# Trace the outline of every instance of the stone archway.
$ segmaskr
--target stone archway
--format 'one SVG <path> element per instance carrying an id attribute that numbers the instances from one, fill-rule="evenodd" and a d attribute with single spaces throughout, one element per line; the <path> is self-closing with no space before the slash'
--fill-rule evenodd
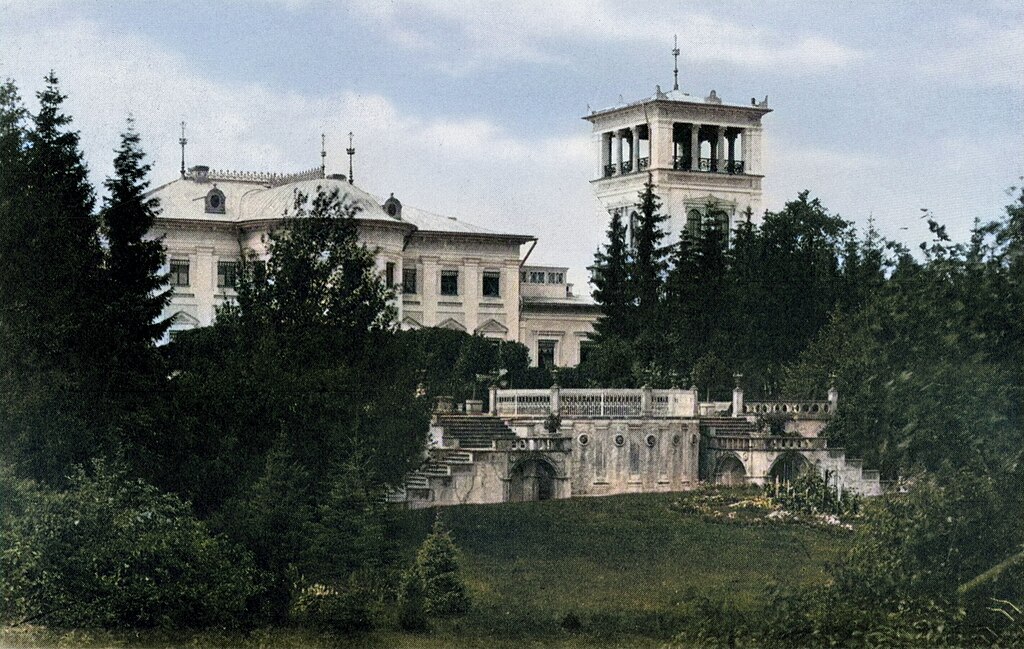
<path id="1" fill-rule="evenodd" d="M 768 473 L 768 479 L 770 483 L 784 484 L 793 482 L 800 474 L 809 469 L 810 464 L 805 457 L 798 453 L 792 452 L 788 452 L 781 455 L 776 459 Z"/>
<path id="2" fill-rule="evenodd" d="M 509 500 L 513 502 L 547 500 L 555 498 L 555 469 L 550 463 L 542 459 L 527 459 L 516 464 L 510 474 L 510 485 Z"/>
<path id="3" fill-rule="evenodd" d="M 734 455 L 727 455 L 719 460 L 716 467 L 714 478 L 715 485 L 734 486 L 738 486 L 746 484 L 746 470 L 741 460 Z"/>

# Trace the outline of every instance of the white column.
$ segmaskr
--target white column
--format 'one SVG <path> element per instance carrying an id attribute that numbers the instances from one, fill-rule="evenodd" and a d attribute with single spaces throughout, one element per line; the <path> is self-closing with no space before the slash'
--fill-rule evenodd
<path id="1" fill-rule="evenodd" d="M 422 276 L 421 299 L 423 310 L 423 320 L 422 325 L 426 327 L 438 325 L 437 306 L 440 293 L 439 288 L 439 269 L 437 257 L 422 257 Z"/>
<path id="2" fill-rule="evenodd" d="M 673 156 L 672 121 L 667 121 L 659 120 L 652 123 L 650 128 L 649 135 L 651 156 L 650 163 L 650 168 L 673 168 Z"/>
<path id="3" fill-rule="evenodd" d="M 638 125 L 631 128 L 632 139 L 631 154 L 632 171 L 635 172 L 639 171 L 639 137 L 640 129 Z"/>
<path id="4" fill-rule="evenodd" d="M 463 261 L 460 294 L 463 305 L 466 330 L 471 334 L 475 333 L 476 328 L 480 325 L 479 318 L 479 306 L 482 296 L 482 277 L 480 264 L 481 260 L 477 258 L 467 258 Z"/>
<path id="5" fill-rule="evenodd" d="M 622 175 L 622 141 L 621 130 L 616 130 L 614 135 L 613 144 L 613 158 L 616 169 L 616 174 Z"/>
<path id="6" fill-rule="evenodd" d="M 596 172 L 595 178 L 599 179 L 604 177 L 606 166 L 610 164 L 610 133 L 597 133 L 593 135 L 596 151 L 595 160 L 598 165 Z"/>
<path id="7" fill-rule="evenodd" d="M 756 174 L 761 174 L 761 168 L 762 129 L 759 127 L 753 127 L 744 131 L 744 151 L 746 168 L 747 173 Z"/>
<path id="8" fill-rule="evenodd" d="M 691 165 L 690 170 L 695 171 L 699 170 L 700 150 L 700 144 L 699 133 L 700 125 L 695 123 L 691 125 Z"/>
<path id="9" fill-rule="evenodd" d="M 507 260 L 502 278 L 503 284 L 501 288 L 506 316 L 505 324 L 508 329 L 507 340 L 520 342 L 526 344 L 526 341 L 520 339 L 521 329 L 520 290 L 521 284 L 519 260 L 517 259 Z"/>
<path id="10" fill-rule="evenodd" d="M 726 150 L 726 144 L 725 131 L 726 127 L 720 125 L 717 129 L 717 144 L 715 152 L 715 156 L 717 159 L 717 172 L 725 172 Z"/>

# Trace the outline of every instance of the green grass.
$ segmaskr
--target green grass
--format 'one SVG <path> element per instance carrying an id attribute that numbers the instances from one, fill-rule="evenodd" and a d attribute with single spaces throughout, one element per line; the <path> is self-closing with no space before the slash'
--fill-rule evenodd
<path id="1" fill-rule="evenodd" d="M 708 498 L 704 493 L 682 494 L 652 494 L 530 503 L 446 508 L 439 511 L 462 551 L 465 577 L 474 601 L 474 611 L 451 632 L 468 637 L 483 636 L 524 639 L 565 636 L 561 621 L 570 612 L 581 620 L 583 633 L 598 637 L 639 635 L 663 641 L 677 632 L 698 597 L 725 600 L 740 611 L 751 610 L 770 583 L 810 583 L 824 580 L 824 564 L 835 559 L 849 537 L 844 533 L 804 526 L 754 524 L 749 514 L 713 523 L 704 516 L 680 513 L 680 504 Z M 410 512 L 403 517 L 402 540 L 410 555 L 433 521 L 435 510 Z M 715 508 L 722 510 L 742 496 L 734 492 Z"/>
<path id="2" fill-rule="evenodd" d="M 461 507 L 403 512 L 399 517 L 398 540 L 409 561 L 439 512 L 462 551 L 463 572 L 474 602 L 473 611 L 462 619 L 440 625 L 429 635 L 412 635 L 383 630 L 354 641 L 285 630 L 262 631 L 244 636 L 201 635 L 188 638 L 101 636 L 72 638 L 65 646 L 96 646 L 399 647 L 567 647 L 661 646 L 685 625 L 696 601 L 702 597 L 725 601 L 740 612 L 753 611 L 766 586 L 775 583 L 814 583 L 825 579 L 824 567 L 848 545 L 849 533 L 796 524 L 763 524 L 763 512 L 731 509 L 728 505 L 750 494 L 693 492 L 682 494 L 648 494 L 529 503 Z M 691 512 L 694 503 L 719 512 L 719 519 Z M 570 612 L 580 621 L 580 628 L 568 632 L 562 622 Z M 9 633 L 0 633 L 0 645 L 22 644 Z M 44 644 L 59 644 L 61 636 L 50 635 Z"/>

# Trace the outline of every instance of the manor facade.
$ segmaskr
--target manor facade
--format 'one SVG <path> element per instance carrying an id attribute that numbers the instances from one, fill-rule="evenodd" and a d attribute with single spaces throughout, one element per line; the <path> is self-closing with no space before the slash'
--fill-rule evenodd
<path id="1" fill-rule="evenodd" d="M 183 170 L 180 178 L 154 189 L 149 195 L 160 200 L 161 211 L 151 234 L 164 240 L 173 295 L 166 315 L 172 317 L 171 337 L 181 330 L 211 325 L 219 307 L 232 299 L 241 258 L 266 258 L 267 234 L 280 224 L 285 214 L 293 211 L 296 195 L 337 190 L 343 201 L 354 206 L 360 242 L 375 252 L 378 272 L 396 291 L 395 306 L 401 328 L 442 327 L 496 339 L 526 343 L 534 365 L 571 366 L 579 362 L 599 311 L 590 299 L 573 294 L 566 267 L 527 266 L 524 247 L 538 243 L 532 235 L 497 232 L 454 218 L 403 205 L 393 194 L 383 201 L 351 183 L 342 175 L 327 175 L 322 168 L 292 175 L 213 171 L 202 165 Z"/>

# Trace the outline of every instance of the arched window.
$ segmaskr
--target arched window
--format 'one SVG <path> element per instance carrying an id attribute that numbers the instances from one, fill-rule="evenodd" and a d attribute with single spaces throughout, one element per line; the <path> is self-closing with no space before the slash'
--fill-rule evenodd
<path id="1" fill-rule="evenodd" d="M 205 213 L 224 214 L 225 210 L 226 201 L 224 193 L 214 186 L 207 194 L 205 198 Z"/>
<path id="2" fill-rule="evenodd" d="M 691 209 L 687 215 L 686 227 L 691 237 L 696 237 L 700 231 L 702 215 L 698 209 Z"/>

